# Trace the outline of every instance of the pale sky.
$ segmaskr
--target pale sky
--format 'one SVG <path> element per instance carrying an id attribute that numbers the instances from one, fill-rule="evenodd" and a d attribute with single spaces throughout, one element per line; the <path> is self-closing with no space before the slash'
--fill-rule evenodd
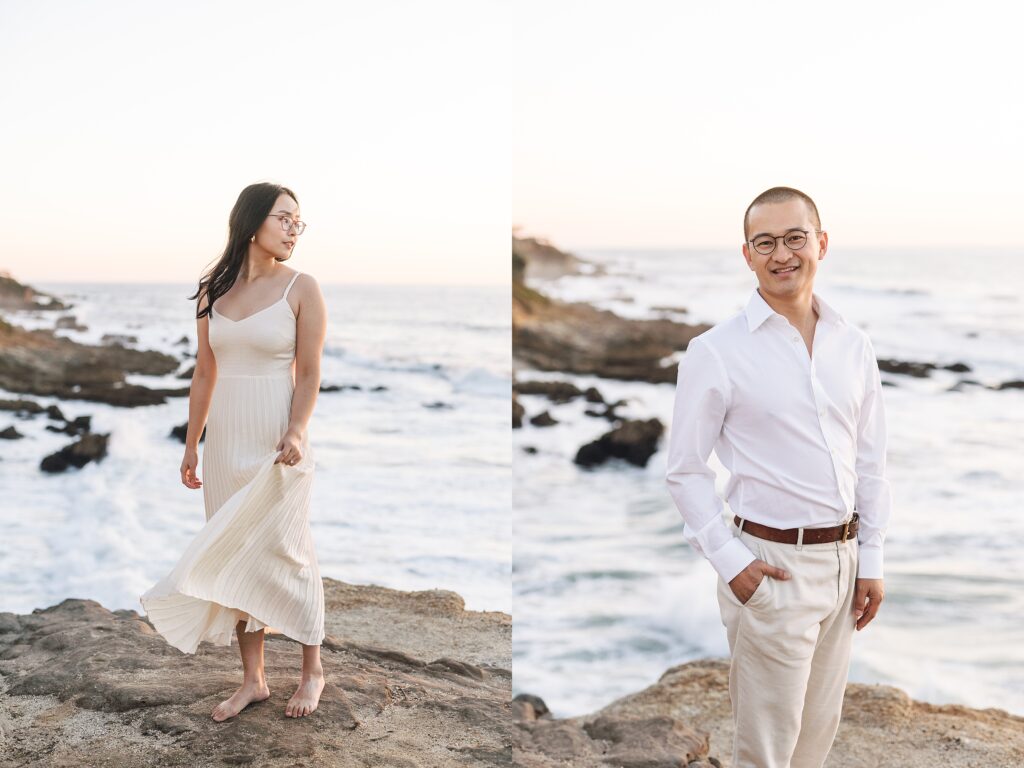
<path id="1" fill-rule="evenodd" d="M 1024 100 L 1020 96 L 1024 59 L 1019 8 L 1008 2 L 726 2 L 547 2 L 524 0 L 515 4 L 520 21 L 514 83 L 513 220 L 525 231 L 570 247 L 618 247 L 737 246 L 743 241 L 742 214 L 751 200 L 769 186 L 799 187 L 816 200 L 832 246 L 1024 245 Z"/>
<path id="2" fill-rule="evenodd" d="M 307 227 L 289 265 L 326 282 L 509 283 L 509 211 L 508 44 L 506 6 L 496 0 L 377 0 L 362 2 L 203 2 L 61 1 L 0 0 L 0 165 L 3 169 L 0 212 L 5 237 L 0 265 L 19 279 L 192 282 L 225 247 L 228 213 L 242 188 L 255 181 L 275 181 L 295 189 Z"/>

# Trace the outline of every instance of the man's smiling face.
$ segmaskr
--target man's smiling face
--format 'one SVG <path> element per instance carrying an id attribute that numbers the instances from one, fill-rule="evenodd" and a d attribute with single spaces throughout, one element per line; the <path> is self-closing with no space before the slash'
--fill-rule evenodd
<path id="1" fill-rule="evenodd" d="M 815 232 L 818 227 L 809 208 L 803 200 L 796 198 L 778 203 L 765 203 L 754 206 L 749 212 L 747 240 L 742 249 L 749 267 L 756 273 L 762 294 L 783 300 L 790 300 L 802 295 L 811 296 L 818 261 L 824 258 L 827 247 L 827 234 Z M 774 250 L 770 255 L 759 254 L 753 245 L 773 237 L 777 237 Z M 800 248 L 793 242 L 800 233 L 796 230 L 807 231 L 806 241 Z"/>

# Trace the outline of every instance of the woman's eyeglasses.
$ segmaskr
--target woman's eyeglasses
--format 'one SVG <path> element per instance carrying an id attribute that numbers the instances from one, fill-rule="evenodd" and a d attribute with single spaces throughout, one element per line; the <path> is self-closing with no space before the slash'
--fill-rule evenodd
<path id="1" fill-rule="evenodd" d="M 290 216 L 281 214 L 269 214 L 269 216 L 273 216 L 279 219 L 283 231 L 289 232 L 294 227 L 296 234 L 302 234 L 302 233 L 306 227 L 306 223 L 302 221 L 292 219 Z"/>

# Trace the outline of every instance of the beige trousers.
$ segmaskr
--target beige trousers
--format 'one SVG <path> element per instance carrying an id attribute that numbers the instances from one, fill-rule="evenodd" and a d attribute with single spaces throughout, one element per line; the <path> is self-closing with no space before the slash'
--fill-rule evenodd
<path id="1" fill-rule="evenodd" d="M 790 581 L 764 577 L 747 603 L 740 603 L 725 580 L 718 577 L 718 598 L 722 620 L 726 628 L 731 657 L 729 684 L 735 730 L 731 768 L 821 768 L 831 748 L 839 724 L 848 674 L 851 643 L 856 624 L 852 609 L 859 548 L 855 536 L 847 541 L 806 545 L 782 544 L 755 537 L 731 523 L 733 531 L 759 559 L 790 572 Z"/>

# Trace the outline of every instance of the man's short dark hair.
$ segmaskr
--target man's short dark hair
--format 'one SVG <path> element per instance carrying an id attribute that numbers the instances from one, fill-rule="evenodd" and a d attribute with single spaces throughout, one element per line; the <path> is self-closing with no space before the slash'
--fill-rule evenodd
<path id="1" fill-rule="evenodd" d="M 821 230 L 820 217 L 816 205 L 810 196 L 795 188 L 781 186 L 768 189 L 757 196 L 748 207 L 744 215 L 743 227 L 745 239 L 748 237 L 747 232 L 749 224 L 749 215 L 752 208 L 760 204 L 768 204 L 781 203 L 795 198 L 803 200 L 811 213 L 813 222 L 816 229 Z"/>

